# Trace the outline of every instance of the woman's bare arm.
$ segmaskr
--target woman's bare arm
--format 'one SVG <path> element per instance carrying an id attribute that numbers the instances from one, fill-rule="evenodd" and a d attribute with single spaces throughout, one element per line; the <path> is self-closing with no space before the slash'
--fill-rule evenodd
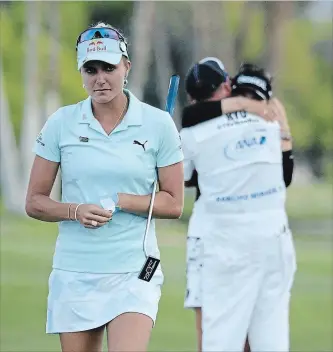
<path id="1" fill-rule="evenodd" d="M 281 143 L 282 151 L 287 151 L 292 150 L 292 142 L 291 133 L 287 117 L 286 111 L 283 105 L 277 98 L 274 98 L 270 100 L 269 105 L 276 110 L 276 120 L 279 122 L 281 131 Z"/>
<path id="2" fill-rule="evenodd" d="M 160 218 L 167 218 L 171 219 L 180 217 L 183 211 L 184 195 L 184 180 L 183 163 L 181 162 L 169 166 L 158 168 L 159 180 L 159 190 L 156 194 L 153 210 L 153 216 Z M 151 197 L 151 195 L 142 195 L 144 196 L 119 193 L 119 200 L 118 204 L 122 210 L 133 213 L 144 214 L 148 213 Z"/>
<path id="3" fill-rule="evenodd" d="M 33 218 L 44 221 L 51 222 L 55 222 L 69 219 L 68 218 L 68 211 L 69 204 L 59 203 L 49 198 L 59 167 L 59 163 L 50 161 L 37 156 L 36 156 L 32 167 L 26 199 L 26 203 L 25 208 L 28 215 Z"/>
<path id="4" fill-rule="evenodd" d="M 31 217 L 42 221 L 51 222 L 57 222 L 67 220 L 74 220 L 75 210 L 78 204 L 63 203 L 55 201 L 50 198 L 50 194 L 59 168 L 59 163 L 50 161 L 40 157 L 36 156 L 32 167 L 26 199 L 26 213 Z M 89 204 L 82 204 L 77 210 L 77 219 L 85 226 L 91 228 L 95 228 L 104 224 L 111 218 L 112 214 L 108 211 L 95 205 Z M 96 220 L 98 224 L 95 226 L 90 225 L 92 220 Z"/>

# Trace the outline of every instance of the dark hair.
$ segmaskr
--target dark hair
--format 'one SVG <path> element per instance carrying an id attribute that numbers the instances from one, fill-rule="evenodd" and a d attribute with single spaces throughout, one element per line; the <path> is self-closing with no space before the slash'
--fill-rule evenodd
<path id="1" fill-rule="evenodd" d="M 270 73 L 263 68 L 261 68 L 255 64 L 246 62 L 240 65 L 239 72 L 237 73 L 250 72 L 255 73 L 259 75 L 260 75 L 266 79 L 272 84 L 273 79 Z"/>
<path id="2" fill-rule="evenodd" d="M 202 60 L 191 67 L 186 76 L 185 81 L 185 90 L 191 97 L 197 101 L 201 101 L 210 98 L 215 91 L 219 88 L 222 83 L 226 82 L 228 76 L 221 61 L 215 58 L 210 57 L 206 59 Z"/>
<path id="3" fill-rule="evenodd" d="M 250 96 L 254 99 L 259 100 L 269 100 L 272 95 L 272 77 L 265 69 L 261 68 L 254 64 L 250 63 L 244 63 L 240 66 L 238 74 L 232 79 L 232 96 L 239 95 Z"/>

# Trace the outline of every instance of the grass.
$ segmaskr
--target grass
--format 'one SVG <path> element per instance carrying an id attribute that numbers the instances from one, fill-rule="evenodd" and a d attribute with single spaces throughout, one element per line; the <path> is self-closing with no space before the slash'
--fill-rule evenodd
<path id="1" fill-rule="evenodd" d="M 60 351 L 58 337 L 45 335 L 45 325 L 47 286 L 57 229 L 54 224 L 48 224 L 9 215 L 2 212 L 1 217 L 1 320 L 0 351 L 7 352 L 35 352 Z M 299 234 L 294 235 L 298 259 L 298 270 L 292 296 L 291 313 L 292 351 L 332 351 L 333 312 L 332 295 L 333 284 L 332 273 L 333 262 L 332 251 L 332 239 L 330 235 L 322 236 Z M 192 311 L 182 309 L 185 285 L 185 246 L 186 224 L 179 222 L 159 221 L 158 231 L 165 276 L 165 281 L 156 328 L 154 329 L 150 345 L 150 351 L 195 351 L 194 315 Z"/>
<path id="2" fill-rule="evenodd" d="M 287 208 L 290 219 L 298 219 L 302 220 L 306 219 L 311 220 L 317 220 L 332 219 L 333 209 L 333 203 L 332 198 L 333 192 L 333 188 L 332 184 L 314 184 L 310 186 L 300 186 L 294 185 L 288 189 Z"/>

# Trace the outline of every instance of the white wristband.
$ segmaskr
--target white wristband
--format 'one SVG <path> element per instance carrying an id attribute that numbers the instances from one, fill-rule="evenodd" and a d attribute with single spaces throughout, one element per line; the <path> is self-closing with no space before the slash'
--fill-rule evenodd
<path id="1" fill-rule="evenodd" d="M 77 205 L 75 209 L 74 216 L 74 218 L 77 222 L 78 219 L 77 218 L 77 211 L 80 205 L 84 204 L 82 203 L 81 203 Z"/>

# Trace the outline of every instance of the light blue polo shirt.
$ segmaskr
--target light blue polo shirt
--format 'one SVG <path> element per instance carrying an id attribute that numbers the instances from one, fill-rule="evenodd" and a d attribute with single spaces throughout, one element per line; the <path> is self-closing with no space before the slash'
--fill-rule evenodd
<path id="1" fill-rule="evenodd" d="M 36 141 L 34 149 L 35 153 L 41 157 L 54 162 L 60 162 L 62 179 L 62 201 L 68 203 L 88 203 L 102 206 L 100 200 L 116 193 L 125 193 L 137 195 L 146 195 L 151 193 L 154 180 L 157 176 L 157 168 L 172 165 L 183 160 L 180 137 L 174 122 L 168 113 L 140 101 L 128 91 L 126 92 L 130 99 L 128 111 L 122 121 L 111 134 L 107 135 L 92 113 L 90 97 L 78 104 L 62 107 L 48 119 Z M 59 223 L 59 234 L 57 239 L 53 263 L 54 268 L 79 272 L 100 273 L 119 273 L 140 271 L 145 261 L 143 242 L 147 217 L 119 211 L 113 217 L 112 221 L 98 229 L 86 229 L 77 221 L 63 221 Z M 159 258 L 154 219 L 151 224 L 147 245 L 148 254 Z"/>

